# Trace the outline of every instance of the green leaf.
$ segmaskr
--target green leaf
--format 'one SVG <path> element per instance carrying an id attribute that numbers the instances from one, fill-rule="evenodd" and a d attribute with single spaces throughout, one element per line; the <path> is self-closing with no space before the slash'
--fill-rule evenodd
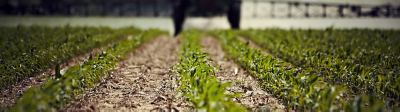
<path id="1" fill-rule="evenodd" d="M 56 75 L 55 73 L 56 78 L 61 78 L 62 76 L 60 70 L 60 66 L 61 65 L 57 64 L 55 70 Z"/>

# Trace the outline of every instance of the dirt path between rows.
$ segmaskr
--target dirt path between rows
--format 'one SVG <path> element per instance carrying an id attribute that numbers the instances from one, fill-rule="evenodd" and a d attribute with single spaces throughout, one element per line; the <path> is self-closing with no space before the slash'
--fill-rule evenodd
<path id="1" fill-rule="evenodd" d="M 172 104 L 170 99 L 176 92 L 176 88 L 170 88 L 171 80 L 168 79 L 169 75 L 169 69 L 179 61 L 178 58 L 177 51 L 181 46 L 178 38 L 161 36 L 154 39 L 138 48 L 132 53 L 127 55 L 126 59 L 123 60 L 118 63 L 116 68 L 112 71 L 110 79 L 107 81 L 102 83 L 96 84 L 97 88 L 93 91 L 88 91 L 89 94 L 79 101 L 71 104 L 67 111 L 115 111 L 119 110 L 128 111 L 169 111 L 170 108 L 173 111 L 188 111 L 189 107 L 182 106 L 180 105 L 181 101 L 174 100 Z"/>
<path id="2" fill-rule="evenodd" d="M 256 49 L 261 50 L 261 52 L 265 55 L 271 55 L 269 54 L 271 53 L 267 52 L 260 47 L 252 41 L 246 38 L 238 36 L 237 38 L 243 42 L 249 42 L 249 45 L 251 49 Z"/>
<path id="3" fill-rule="evenodd" d="M 55 66 L 51 66 L 53 67 L 47 69 L 45 72 L 38 74 L 34 75 L 33 77 L 27 78 L 22 81 L 8 87 L 1 90 L 0 91 L 0 105 L 2 106 L 11 107 L 15 105 L 15 99 L 23 96 L 24 93 L 26 89 L 30 88 L 32 86 L 42 86 L 45 84 L 46 80 L 45 78 L 39 79 L 42 77 L 51 76 L 55 74 Z M 60 64 L 60 69 L 67 68 L 74 66 L 85 59 L 89 58 L 89 57 L 92 52 L 95 54 L 96 52 L 99 53 L 106 47 L 99 47 L 101 48 L 96 48 L 84 54 L 79 55 L 71 59 L 66 62 Z M 128 38 L 130 37 L 132 36 L 128 36 Z"/>
<path id="4" fill-rule="evenodd" d="M 224 70 L 219 72 L 217 77 L 220 82 L 240 81 L 234 86 L 231 86 L 225 89 L 230 93 L 239 92 L 243 93 L 241 98 L 232 99 L 236 102 L 254 110 L 258 110 L 262 109 L 265 110 L 278 111 L 282 111 L 285 107 L 279 100 L 273 97 L 272 94 L 267 93 L 264 89 L 260 87 L 257 80 L 247 72 L 235 63 L 233 59 L 225 58 L 225 54 L 222 47 L 216 38 L 209 37 L 203 37 L 200 44 L 204 47 L 203 51 L 211 54 L 208 56 L 217 63 L 217 65 L 221 67 Z"/>

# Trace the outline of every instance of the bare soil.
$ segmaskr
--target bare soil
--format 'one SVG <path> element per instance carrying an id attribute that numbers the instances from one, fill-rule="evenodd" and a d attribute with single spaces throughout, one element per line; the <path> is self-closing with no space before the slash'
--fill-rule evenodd
<path id="1" fill-rule="evenodd" d="M 273 97 L 272 94 L 267 93 L 264 89 L 259 86 L 259 81 L 252 76 L 242 68 L 236 64 L 233 60 L 229 58 L 225 58 L 225 54 L 222 47 L 216 38 L 209 37 L 203 37 L 200 44 L 204 47 L 203 51 L 210 53 L 209 57 L 216 62 L 218 66 L 222 68 L 223 71 L 217 71 L 219 72 L 217 77 L 219 81 L 224 82 L 228 82 L 237 81 L 236 85 L 225 88 L 230 93 L 235 93 L 239 92 L 243 94 L 241 98 L 233 98 L 234 101 L 240 104 L 253 110 L 261 110 L 278 111 L 282 111 L 285 107 L 278 99 Z M 255 44 L 249 43 L 255 47 Z"/>
<path id="2" fill-rule="evenodd" d="M 0 90 L 0 104 L 1 106 L 12 107 L 14 104 L 15 106 L 15 99 L 18 98 L 22 97 L 26 90 L 32 86 L 42 86 L 46 83 L 47 79 L 41 77 L 52 76 L 55 74 L 55 66 L 54 66 L 48 69 L 44 72 L 40 74 L 37 74 L 32 77 L 27 78 L 13 85 L 11 85 L 7 87 Z M 60 69 L 67 68 L 74 66 L 79 62 L 81 62 L 85 59 L 89 58 L 90 55 L 93 51 L 93 53 L 97 52 L 98 53 L 102 51 L 103 49 L 103 47 L 99 48 L 97 48 L 91 51 L 81 55 L 77 56 L 76 57 L 69 60 L 68 61 L 61 64 L 60 65 Z"/>
<path id="3" fill-rule="evenodd" d="M 170 99 L 175 95 L 177 87 L 171 86 L 173 81 L 169 76 L 169 70 L 174 64 L 178 62 L 177 50 L 181 47 L 179 38 L 161 36 L 154 39 L 138 48 L 132 53 L 126 56 L 126 59 L 119 62 L 114 71 L 113 69 L 109 80 L 101 83 L 96 84 L 96 89 L 88 90 L 86 95 L 78 101 L 76 101 L 69 106 L 66 111 L 145 111 L 189 111 L 190 107 L 184 106 L 181 100 L 177 99 L 173 100 Z"/>

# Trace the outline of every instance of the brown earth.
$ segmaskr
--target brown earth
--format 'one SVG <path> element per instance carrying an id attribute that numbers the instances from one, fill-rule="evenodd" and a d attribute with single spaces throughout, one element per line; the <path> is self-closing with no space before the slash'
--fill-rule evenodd
<path id="1" fill-rule="evenodd" d="M 204 47 L 203 50 L 205 52 L 210 53 L 209 57 L 216 62 L 218 66 L 222 68 L 223 71 L 218 71 L 218 77 L 217 75 L 218 80 L 222 82 L 226 82 L 237 81 L 236 86 L 231 86 L 226 88 L 227 92 L 234 93 L 238 92 L 242 93 L 241 98 L 233 98 L 234 101 L 238 103 L 254 110 L 259 110 L 282 111 L 285 107 L 278 99 L 273 97 L 272 94 L 267 93 L 264 89 L 260 87 L 257 79 L 256 79 L 243 69 L 239 66 L 233 60 L 229 58 L 225 58 L 225 54 L 222 47 L 216 38 L 208 37 L 203 37 L 200 44 Z M 257 46 L 252 46 L 255 47 Z"/>
<path id="2" fill-rule="evenodd" d="M 44 72 L 40 74 L 37 74 L 32 77 L 27 78 L 13 85 L 11 85 L 1 90 L 0 91 L 0 104 L 1 106 L 12 107 L 14 104 L 15 106 L 15 99 L 23 96 L 24 92 L 29 88 L 32 86 L 42 86 L 45 84 L 47 80 L 44 78 L 41 77 L 52 76 L 55 74 L 55 66 L 54 66 L 48 69 Z M 61 69 L 66 68 L 68 68 L 74 66 L 79 62 L 81 62 L 85 59 L 89 58 L 89 57 L 92 52 L 95 54 L 96 52 L 98 53 L 102 51 L 103 49 L 103 47 L 99 48 L 97 48 L 86 53 L 75 57 L 59 65 Z"/>
<path id="3" fill-rule="evenodd" d="M 169 76 L 169 70 L 174 64 L 178 62 L 177 50 L 181 47 L 179 42 L 179 38 L 166 37 L 162 36 L 154 39 L 137 49 L 123 60 L 118 63 L 116 68 L 112 72 L 109 80 L 105 82 L 96 84 L 96 89 L 87 92 L 88 94 L 78 101 L 76 101 L 70 105 L 67 111 L 123 111 L 170 111 L 168 110 L 177 111 L 187 111 L 191 108 L 182 105 L 182 99 L 176 99 L 172 101 L 171 99 L 176 92 L 176 86 L 172 86 L 171 82 L 173 82 Z"/>

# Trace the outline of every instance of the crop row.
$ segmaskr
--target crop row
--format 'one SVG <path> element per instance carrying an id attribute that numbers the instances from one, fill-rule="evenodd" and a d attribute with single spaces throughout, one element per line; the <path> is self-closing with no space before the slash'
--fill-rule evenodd
<path id="1" fill-rule="evenodd" d="M 3 40 L 0 46 L 2 50 L 0 57 L 0 72 L 2 73 L 0 77 L 0 89 L 20 81 L 26 78 L 42 72 L 50 67 L 65 61 L 74 57 L 77 55 L 85 53 L 95 48 L 115 42 L 118 42 L 124 39 L 130 34 L 140 33 L 140 30 L 135 28 L 126 28 L 114 30 L 108 28 L 76 27 L 55 27 L 53 28 L 36 26 L 26 27 L 22 27 L 15 28 L 1 28 L 2 34 L 0 34 Z"/>
<path id="2" fill-rule="evenodd" d="M 201 36 L 199 32 L 190 30 L 183 33 L 184 40 L 183 45 L 181 52 L 181 58 L 178 64 L 171 68 L 172 73 L 178 73 L 180 78 L 175 80 L 181 86 L 177 89 L 178 94 L 174 98 L 183 96 L 189 104 L 195 108 L 195 111 L 229 111 L 227 112 L 236 111 L 245 111 L 245 108 L 237 105 L 230 99 L 233 97 L 239 97 L 239 94 L 225 94 L 225 88 L 235 83 L 230 82 L 222 83 L 217 81 L 215 70 L 220 68 L 212 65 L 212 60 L 206 56 L 210 55 L 201 51 L 201 47 L 199 44 Z M 181 94 L 178 92 L 183 92 Z"/>
<path id="3" fill-rule="evenodd" d="M 86 89 L 92 88 L 96 82 L 105 81 L 110 74 L 110 70 L 114 68 L 116 62 L 125 56 L 125 54 L 133 50 L 144 43 L 156 36 L 160 34 L 164 34 L 166 33 L 156 30 L 150 30 L 144 31 L 140 35 L 136 35 L 133 39 L 124 41 L 118 44 L 113 45 L 106 50 L 96 55 L 92 55 L 87 59 L 79 63 L 75 66 L 61 70 L 58 65 L 56 68 L 56 73 L 54 77 L 50 77 L 47 83 L 42 87 L 32 87 L 27 90 L 21 100 L 17 100 L 17 104 L 13 107 L 11 111 L 54 111 L 58 109 L 62 109 L 66 106 L 68 102 L 74 100 L 80 93 L 84 93 Z"/>
<path id="4" fill-rule="evenodd" d="M 320 77 L 326 82 L 337 85 L 342 85 L 347 88 L 350 94 L 373 93 L 379 94 L 378 98 L 387 102 L 389 106 L 394 105 L 400 101 L 400 35 L 400 31 L 388 30 L 351 29 L 333 29 L 329 28 L 325 30 L 284 30 L 276 29 L 254 30 L 247 30 L 239 31 L 238 34 L 246 37 L 252 40 L 262 47 L 275 54 L 279 57 L 304 69 L 315 74 Z"/>
<path id="5" fill-rule="evenodd" d="M 7 27 L 0 27 L 0 39 L 1 37 L 0 47 L 2 50 L 0 56 L 1 59 L 5 59 L 20 56 L 21 54 L 29 52 L 30 48 L 36 47 L 36 50 L 48 48 L 56 45 L 60 45 L 64 44 L 67 39 L 75 41 L 75 40 L 84 41 L 88 38 L 98 35 L 111 35 L 116 30 L 106 27 L 72 27 L 68 26 L 52 27 L 33 25 L 34 26 L 29 26 Z"/>
<path id="6" fill-rule="evenodd" d="M 231 31 L 216 31 L 211 33 L 213 35 L 219 38 L 220 42 L 226 53 L 238 63 L 252 75 L 260 81 L 260 85 L 264 87 L 268 91 L 272 93 L 277 97 L 282 99 L 282 102 L 288 107 L 285 109 L 293 109 L 299 111 L 332 111 L 336 110 L 355 111 L 376 111 L 383 110 L 383 101 L 377 100 L 373 94 L 367 95 L 359 95 L 353 100 L 346 101 L 343 96 L 346 94 L 347 90 L 341 85 L 336 85 L 325 82 L 322 77 L 318 77 L 316 73 L 310 72 L 299 67 L 290 67 L 291 64 L 282 61 L 270 55 L 264 55 L 260 50 L 252 49 L 249 47 L 248 43 L 241 42 Z"/>

